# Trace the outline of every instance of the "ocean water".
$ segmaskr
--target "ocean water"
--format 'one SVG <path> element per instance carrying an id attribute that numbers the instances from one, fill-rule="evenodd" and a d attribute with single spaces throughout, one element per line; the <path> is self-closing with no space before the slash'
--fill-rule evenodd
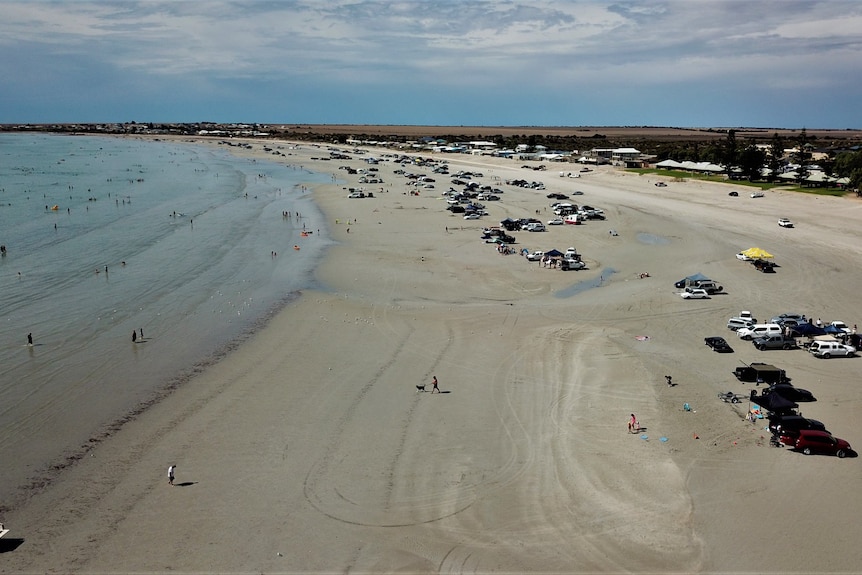
<path id="1" fill-rule="evenodd" d="M 211 361 L 250 332 L 297 291 L 314 285 L 313 267 L 330 242 L 323 219 L 307 191 L 307 185 L 331 181 L 331 175 L 314 174 L 297 167 L 234 157 L 220 147 L 107 137 L 10 134 L 0 136 L 0 242 L 7 251 L 0 258 L 0 508 L 14 499 L 18 489 L 102 432 L 110 424 L 186 376 L 192 368 Z"/>

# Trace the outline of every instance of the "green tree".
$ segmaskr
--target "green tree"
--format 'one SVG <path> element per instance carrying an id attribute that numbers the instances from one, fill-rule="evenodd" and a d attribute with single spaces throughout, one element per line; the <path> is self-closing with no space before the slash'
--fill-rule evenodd
<path id="1" fill-rule="evenodd" d="M 862 151 L 858 151 L 854 152 L 841 152 L 836 157 L 833 168 L 835 174 L 840 177 L 848 177 L 855 170 L 862 169 Z"/>
<path id="2" fill-rule="evenodd" d="M 761 179 L 761 169 L 764 165 L 766 161 L 766 153 L 762 150 L 753 145 L 749 145 L 738 156 L 739 160 L 738 163 L 745 177 L 750 181 Z"/>
<path id="3" fill-rule="evenodd" d="M 778 133 L 774 133 L 772 139 L 770 146 L 770 151 L 768 165 L 770 172 L 768 179 L 771 182 L 777 178 L 783 157 L 784 153 L 784 144 Z"/>
<path id="4" fill-rule="evenodd" d="M 739 153 L 738 144 L 736 140 L 736 130 L 729 130 L 725 141 L 721 151 L 721 157 L 720 161 L 728 171 L 737 166 L 739 162 Z"/>

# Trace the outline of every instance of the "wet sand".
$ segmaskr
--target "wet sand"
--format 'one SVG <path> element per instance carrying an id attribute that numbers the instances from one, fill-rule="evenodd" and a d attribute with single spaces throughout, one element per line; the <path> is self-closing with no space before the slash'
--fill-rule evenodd
<path id="1" fill-rule="evenodd" d="M 450 179 L 437 175 L 437 188 L 413 197 L 391 163 L 378 164 L 385 182 L 371 199 L 347 199 L 346 187 L 360 185 L 337 166 L 365 167 L 360 155 L 349 161 L 320 161 L 327 151 L 306 145 L 275 159 L 257 143 L 251 153 L 263 159 L 289 162 L 347 179 L 313 190 L 337 241 L 317 271 L 324 290 L 304 293 L 248 341 L 137 417 L 2 520 L 11 530 L 0 571 L 7 572 L 594 572 L 850 572 L 858 570 L 859 460 L 803 455 L 767 446 L 768 433 L 745 420 L 748 404 L 728 405 L 715 398 L 718 392 L 749 393 L 730 373 L 741 362 L 774 362 L 819 399 L 802 410 L 857 447 L 862 444 L 856 421 L 862 392 L 854 383 L 859 359 L 818 360 L 803 351 L 758 352 L 725 328 L 727 318 L 746 308 L 762 319 L 792 311 L 853 324 L 862 253 L 856 248 L 862 202 L 771 191 L 764 198 L 728 197 L 728 185 L 669 181 L 665 189 L 653 186 L 655 179 L 602 168 L 575 180 L 519 168 L 523 162 L 447 155 L 453 173 L 459 169 L 484 171 L 482 181 L 505 190 L 501 202 L 485 202 L 492 215 L 474 222 L 448 213 L 440 194 Z M 589 269 L 567 273 L 499 253 L 479 239 L 481 229 L 506 217 L 551 216 L 547 192 L 585 191 L 573 200 L 604 209 L 608 220 L 517 235 L 519 249 L 578 248 Z M 727 291 L 708 300 L 682 301 L 672 283 L 697 271 L 718 280 Z M 776 255 L 777 274 L 760 274 L 733 254 L 756 244 Z M 704 336 L 724 335 L 737 353 L 716 355 L 703 345 Z M 504 185 L 511 177 L 545 182 L 542 192 Z M 635 435 L 625 432 L 632 411 L 645 429 Z M 435 375 L 441 394 L 416 391 Z M 177 464 L 176 487 L 167 485 L 168 465 Z M 794 219 L 796 229 L 779 228 L 778 217 Z M 796 540 L 788 534 L 789 525 L 802 530 Z"/>

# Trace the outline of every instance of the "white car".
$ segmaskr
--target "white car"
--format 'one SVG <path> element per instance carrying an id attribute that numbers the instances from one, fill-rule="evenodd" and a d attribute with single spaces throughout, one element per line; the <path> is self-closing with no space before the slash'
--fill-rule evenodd
<path id="1" fill-rule="evenodd" d="M 524 229 L 529 232 L 543 232 L 547 230 L 544 225 L 540 223 L 530 223 Z"/>
<path id="2" fill-rule="evenodd" d="M 468 220 L 477 220 L 481 218 L 480 214 L 476 213 L 471 213 L 464 216 L 463 215 L 463 219 Z"/>
<path id="3" fill-rule="evenodd" d="M 846 334 L 852 334 L 851 329 L 847 325 L 847 324 L 842 321 L 831 321 L 830 325 L 842 331 Z"/>
<path id="4" fill-rule="evenodd" d="M 547 225 L 561 225 L 565 224 L 563 219 L 558 217 L 550 220 L 547 223 Z"/>
<path id="5" fill-rule="evenodd" d="M 697 288 L 685 288 L 685 290 L 679 294 L 683 299 L 711 299 L 707 291 L 703 289 Z"/>
<path id="6" fill-rule="evenodd" d="M 778 225 L 782 227 L 789 228 L 793 228 L 794 226 L 793 222 L 786 218 L 782 218 L 778 220 Z"/>
<path id="7" fill-rule="evenodd" d="M 744 261 L 752 261 L 753 258 L 752 258 L 748 256 L 742 252 L 740 252 L 736 254 L 736 258 L 739 260 Z"/>
<path id="8" fill-rule="evenodd" d="M 757 198 L 764 197 L 764 196 L 763 192 L 759 191 L 754 191 L 756 192 L 752 192 L 750 195 L 751 198 Z"/>
<path id="9" fill-rule="evenodd" d="M 525 256 L 528 261 L 537 261 L 541 260 L 544 256 L 544 252 L 542 251 L 535 251 L 530 253 L 529 253 Z"/>
<path id="10" fill-rule="evenodd" d="M 816 357 L 826 359 L 834 357 L 851 357 L 855 355 L 857 351 L 855 347 L 837 342 L 831 341 L 814 341 L 809 348 L 809 352 Z"/>

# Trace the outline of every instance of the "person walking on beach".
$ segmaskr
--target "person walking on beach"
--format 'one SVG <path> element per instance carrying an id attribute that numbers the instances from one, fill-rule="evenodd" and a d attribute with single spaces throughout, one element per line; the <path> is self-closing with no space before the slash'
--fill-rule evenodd
<path id="1" fill-rule="evenodd" d="M 671 375 L 667 375 L 665 376 L 668 387 L 673 387 L 674 385 L 672 381 L 672 377 Z"/>
<path id="2" fill-rule="evenodd" d="M 143 342 L 144 337 L 143 330 L 142 328 L 139 328 L 140 336 L 140 338 Z"/>
<path id="3" fill-rule="evenodd" d="M 175 473 L 176 465 L 173 464 L 169 466 L 168 471 L 168 480 L 170 485 L 174 485 Z"/>
<path id="4" fill-rule="evenodd" d="M 32 347 L 33 345 L 33 340 L 32 333 L 28 333 L 27 339 L 28 345 Z"/>
<path id="5" fill-rule="evenodd" d="M 628 423 L 628 433 L 636 433 L 639 429 L 639 424 L 635 415 L 633 412 L 630 416 L 630 419 Z"/>
<path id="6" fill-rule="evenodd" d="M 438 385 L 438 381 L 435 375 L 432 378 L 432 389 L 431 393 L 440 393 L 440 391 Z"/>
<path id="7" fill-rule="evenodd" d="M 137 331 L 133 329 L 132 336 L 132 341 L 135 342 L 137 341 Z"/>

